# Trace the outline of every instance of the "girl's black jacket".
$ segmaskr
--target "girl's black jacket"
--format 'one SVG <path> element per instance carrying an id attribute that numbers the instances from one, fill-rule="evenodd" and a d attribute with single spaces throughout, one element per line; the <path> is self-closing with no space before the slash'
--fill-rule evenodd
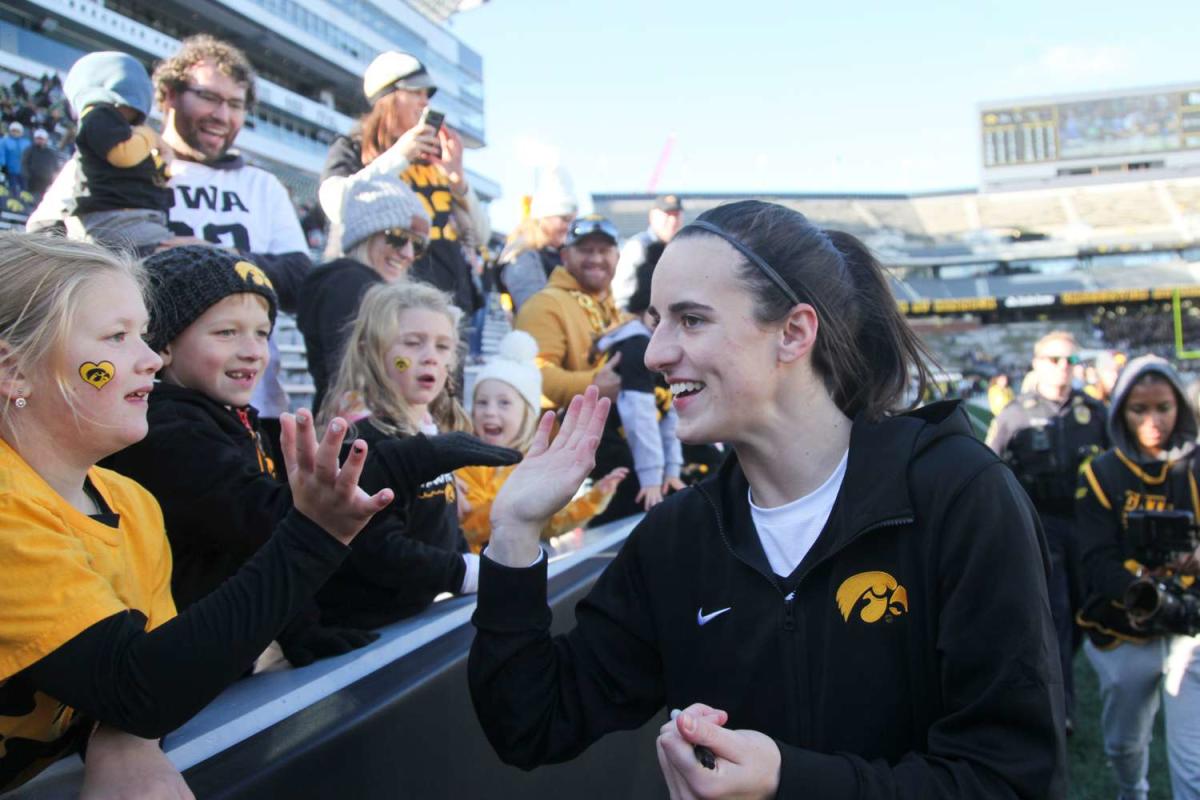
<path id="1" fill-rule="evenodd" d="M 375 515 L 352 543 L 350 556 L 316 596 L 323 624 L 373 629 L 413 615 L 427 608 L 439 593 L 460 591 L 466 570 L 463 554 L 467 549 L 457 521 L 456 490 L 452 475 L 448 473 L 421 486 L 407 502 L 399 492 L 391 506 Z M 357 424 L 354 435 L 368 443 L 368 453 L 359 484 L 369 495 L 395 484 L 392 471 L 376 450 L 389 436 L 365 420 Z"/>
<path id="2" fill-rule="evenodd" d="M 780 579 L 772 574 L 750 516 L 747 480 L 734 457 L 712 479 L 672 496 L 648 513 L 577 610 L 575 630 L 551 639 L 545 564 L 512 570 L 483 557 L 469 674 L 473 702 L 490 741 L 504 760 L 526 768 L 572 758 L 608 731 L 638 728 L 663 707 L 682 708 L 699 701 L 729 712 L 728 728 L 758 730 L 775 738 L 782 754 L 778 797 L 861 798 L 1061 798 L 1066 792 L 1062 680 L 1047 597 L 1048 558 L 1036 514 L 1009 469 L 973 435 L 966 414 L 956 403 L 941 403 L 877 423 L 854 422 L 846 476 L 825 529 L 793 575 Z"/>
<path id="3" fill-rule="evenodd" d="M 106 460 L 103 465 L 134 479 L 153 494 L 162 508 L 173 559 L 172 595 L 181 610 L 208 594 L 233 574 L 268 540 L 273 530 L 292 508 L 292 499 L 281 460 L 277 458 L 260 432 L 254 408 L 232 409 L 195 390 L 158 381 L 149 396 L 148 436 Z"/>

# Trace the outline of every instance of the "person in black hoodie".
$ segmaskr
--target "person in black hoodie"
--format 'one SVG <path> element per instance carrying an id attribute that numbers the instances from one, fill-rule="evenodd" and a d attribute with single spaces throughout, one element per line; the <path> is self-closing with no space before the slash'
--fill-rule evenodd
<path id="1" fill-rule="evenodd" d="M 685 710 L 663 726 L 657 744 L 660 766 L 672 797 L 967 798 L 1062 798 L 1066 789 L 1061 675 L 1047 596 L 1048 557 L 1035 512 L 1011 472 L 973 435 L 965 412 L 953 402 L 893 415 L 915 375 L 918 392 L 928 380 L 922 345 L 899 314 L 879 263 L 849 234 L 819 230 L 796 212 L 774 204 L 746 200 L 707 211 L 674 238 L 656 267 L 650 300 L 657 322 L 645 362 L 670 382 L 684 442 L 729 442 L 733 453 L 713 478 L 669 497 L 649 511 L 575 612 L 576 628 L 564 636 L 550 637 L 545 555 L 537 549 L 537 526 L 589 471 L 608 407 L 593 388 L 575 400 L 553 445 L 547 445 L 552 418 L 544 418 L 535 443 L 492 504 L 493 535 L 483 556 L 468 679 L 478 718 L 502 760 L 527 768 L 571 758 L 609 731 L 639 727 L 665 707 Z"/>
<path id="2" fill-rule="evenodd" d="M 304 337 L 309 371 L 315 386 L 314 410 L 319 414 L 328 386 L 338 372 L 349 330 L 357 315 L 362 296 L 370 286 L 382 282 L 390 283 L 406 277 L 414 261 L 423 255 L 429 242 L 430 218 L 415 194 L 398 178 L 385 174 L 348 180 L 342 196 L 343 248 L 339 257 L 316 268 L 306 277 L 301 292 L 297 324 Z"/>
<path id="3" fill-rule="evenodd" d="M 1078 537 L 1089 596 L 1077 619 L 1088 635 L 1084 650 L 1097 675 L 1103 702 L 1102 720 L 1105 749 L 1123 799 L 1148 797 L 1149 745 L 1160 700 L 1165 709 L 1167 746 L 1173 797 L 1192 798 L 1200 796 L 1200 661 L 1196 654 L 1200 640 L 1189 627 L 1175 627 L 1153 618 L 1146 623 L 1133 624 L 1125 605 L 1126 592 L 1140 579 L 1196 572 L 1192 553 L 1165 564 L 1139 564 L 1133 528 L 1140 524 L 1131 513 L 1190 512 L 1192 524 L 1200 514 L 1200 497 L 1196 489 L 1195 445 L 1198 431 L 1195 413 L 1178 375 L 1165 360 L 1149 354 L 1128 363 L 1115 386 L 1107 430 L 1114 447 L 1082 468 L 1077 503 Z"/>

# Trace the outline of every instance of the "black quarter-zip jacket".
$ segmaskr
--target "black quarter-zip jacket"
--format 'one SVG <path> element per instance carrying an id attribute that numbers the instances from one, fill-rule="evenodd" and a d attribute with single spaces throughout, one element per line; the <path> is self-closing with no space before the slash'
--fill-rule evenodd
<path id="1" fill-rule="evenodd" d="M 639 727 L 659 710 L 703 702 L 729 712 L 728 728 L 757 730 L 774 737 L 783 753 L 778 797 L 861 798 L 1054 798 L 1066 796 L 1062 682 L 1046 591 L 1048 560 L 1036 514 L 1009 469 L 971 434 L 965 412 L 955 403 L 940 403 L 883 422 L 854 422 L 846 476 L 826 526 L 803 561 L 787 579 L 772 574 L 751 518 L 746 477 L 732 457 L 711 480 L 679 493 L 648 513 L 576 611 L 576 628 L 565 636 L 550 638 L 544 562 L 528 569 L 510 569 L 483 558 L 469 672 L 472 695 L 483 728 L 502 759 L 525 768 L 571 759 L 606 732 Z"/>

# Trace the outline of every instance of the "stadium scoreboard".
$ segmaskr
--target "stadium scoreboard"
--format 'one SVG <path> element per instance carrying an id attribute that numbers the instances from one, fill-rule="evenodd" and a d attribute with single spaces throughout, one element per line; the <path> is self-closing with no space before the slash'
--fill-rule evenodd
<path id="1" fill-rule="evenodd" d="M 1050 99 L 986 105 L 980 109 L 982 159 L 985 170 L 1000 167 L 1112 158 L 1149 156 L 1193 150 L 1200 151 L 1200 86 L 1188 86 L 1071 98 Z"/>

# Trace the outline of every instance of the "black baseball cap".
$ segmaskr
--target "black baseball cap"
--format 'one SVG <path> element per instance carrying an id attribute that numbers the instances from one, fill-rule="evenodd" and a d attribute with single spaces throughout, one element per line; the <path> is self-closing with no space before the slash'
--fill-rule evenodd
<path id="1" fill-rule="evenodd" d="M 615 245 L 619 244 L 619 234 L 614 225 L 606 218 L 600 215 L 593 214 L 577 218 L 573 221 L 564 242 L 564 246 L 572 246 L 588 236 L 598 235 L 608 238 Z"/>
<path id="2" fill-rule="evenodd" d="M 683 211 L 683 204 L 678 195 L 672 194 L 656 197 L 653 208 L 663 211 L 670 212 L 678 212 Z"/>

